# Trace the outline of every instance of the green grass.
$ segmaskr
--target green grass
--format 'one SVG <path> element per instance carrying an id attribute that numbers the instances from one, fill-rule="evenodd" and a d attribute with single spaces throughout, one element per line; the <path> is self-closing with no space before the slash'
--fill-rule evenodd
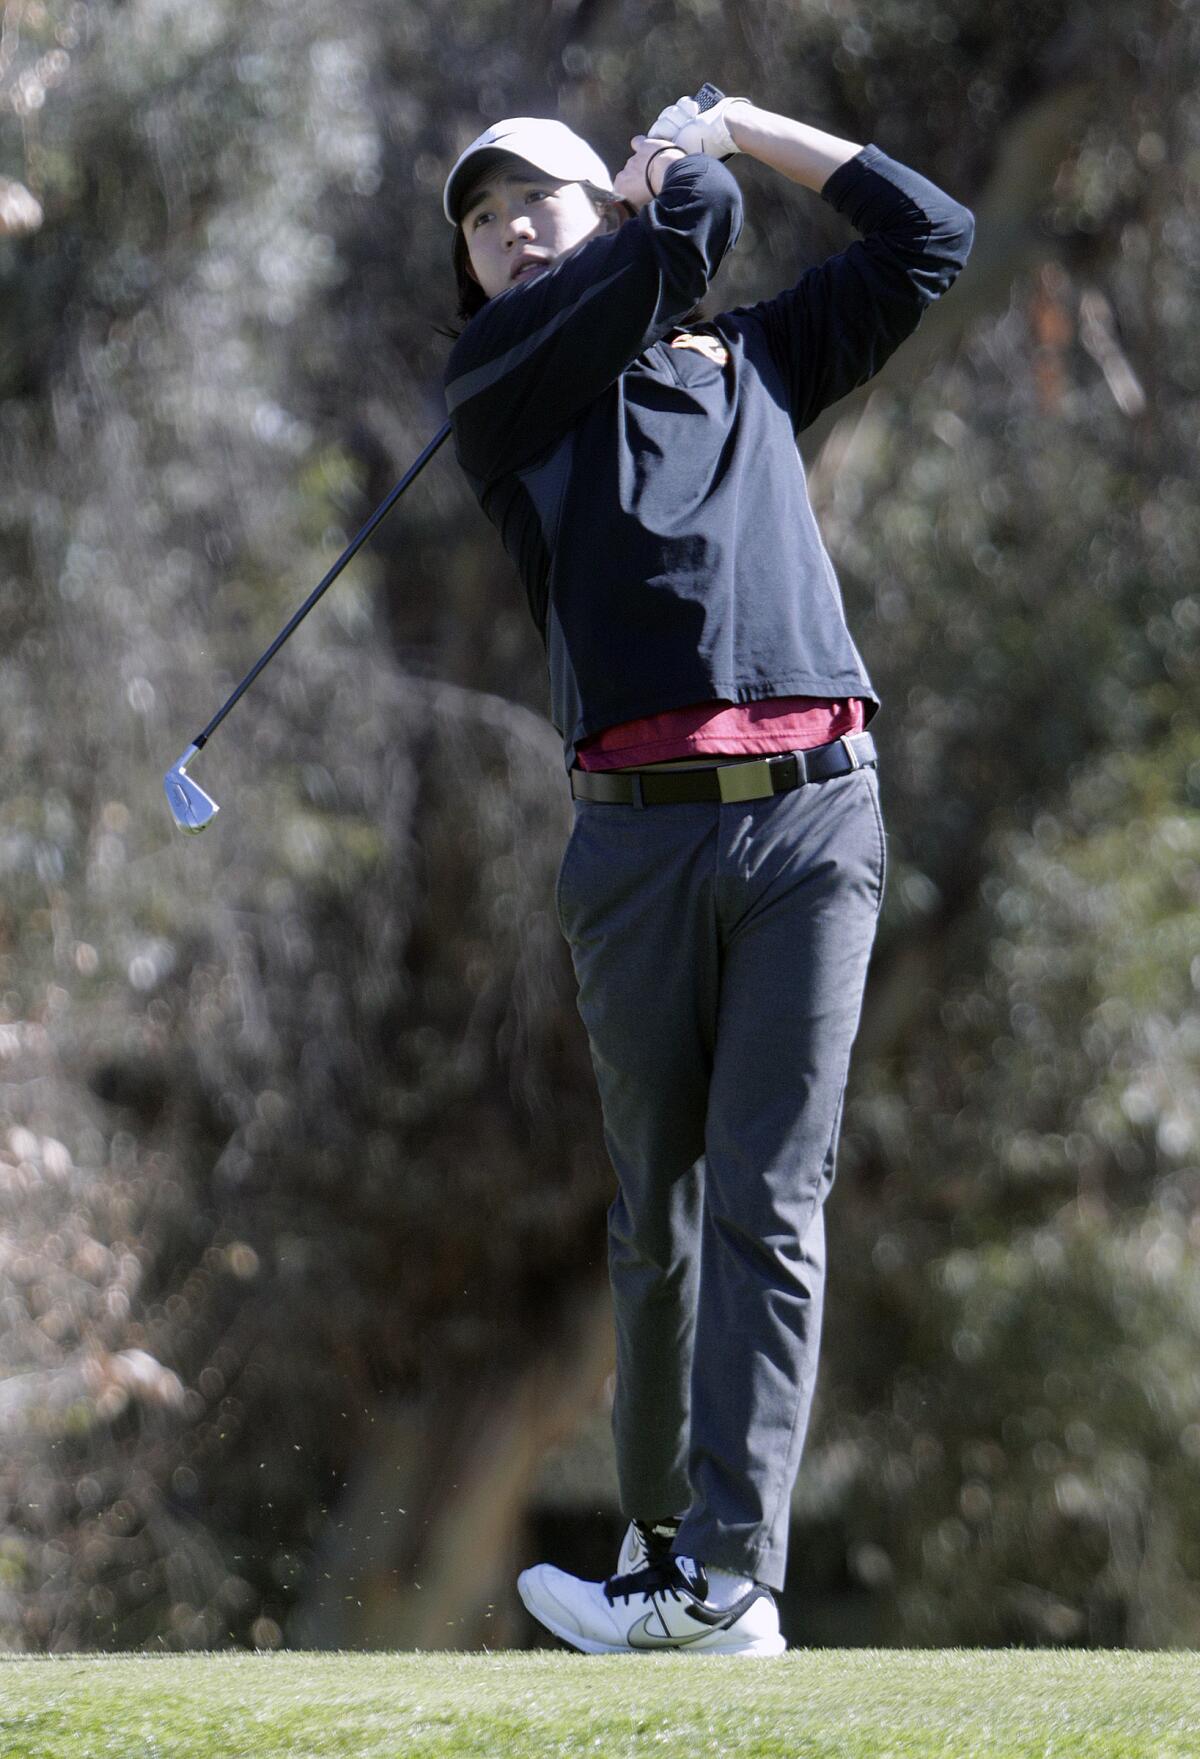
<path id="1" fill-rule="evenodd" d="M 1200 1659 L 1179 1652 L 799 1650 L 777 1660 L 674 1656 L 590 1658 L 544 1651 L 475 1655 L 307 1653 L 146 1656 L 0 1657 L 0 1756 L 17 1759 L 324 1759 L 432 1759 L 469 1754 L 501 1759 L 589 1754 L 609 1759 L 635 1754 L 682 1759 L 711 1754 L 747 1759 L 1018 1759 L 1196 1759 L 1200 1752 Z"/>

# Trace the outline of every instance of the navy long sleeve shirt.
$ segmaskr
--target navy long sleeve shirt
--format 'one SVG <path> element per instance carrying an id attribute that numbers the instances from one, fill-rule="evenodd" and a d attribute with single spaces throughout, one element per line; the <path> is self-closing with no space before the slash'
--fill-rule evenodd
<path id="1" fill-rule="evenodd" d="M 879 702 L 846 624 L 838 580 L 815 521 L 795 437 L 827 407 L 875 375 L 962 270 L 974 235 L 972 212 L 872 143 L 832 174 L 819 193 L 863 235 L 773 298 L 729 310 L 700 326 L 725 344 L 726 364 L 666 341 L 704 294 L 742 228 L 742 203 L 737 181 L 720 161 L 696 154 L 671 163 L 660 196 L 617 232 L 589 239 L 543 274 L 505 290 L 473 317 L 451 352 L 445 393 L 459 462 L 518 570 L 548 657 L 552 719 L 563 739 L 568 770 L 578 741 L 608 726 L 713 699 L 742 702 L 792 695 L 864 699 L 868 721 Z"/>

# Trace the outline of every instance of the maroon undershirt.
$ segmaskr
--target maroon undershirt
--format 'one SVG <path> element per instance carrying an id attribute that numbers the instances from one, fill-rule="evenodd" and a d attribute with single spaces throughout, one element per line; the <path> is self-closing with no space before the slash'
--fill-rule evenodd
<path id="1" fill-rule="evenodd" d="M 746 756 L 812 748 L 864 730 L 864 709 L 861 699 L 834 700 L 801 696 L 788 696 L 741 704 L 713 700 L 610 727 L 578 743 L 575 760 L 580 770 L 608 770 L 709 755 Z"/>

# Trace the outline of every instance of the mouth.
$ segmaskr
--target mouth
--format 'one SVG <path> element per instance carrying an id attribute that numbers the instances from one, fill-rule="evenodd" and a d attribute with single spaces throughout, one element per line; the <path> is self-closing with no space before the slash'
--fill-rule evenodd
<path id="1" fill-rule="evenodd" d="M 527 259 L 516 266 L 510 278 L 512 283 L 522 280 L 529 279 L 534 275 L 544 272 L 551 265 L 543 260 Z"/>

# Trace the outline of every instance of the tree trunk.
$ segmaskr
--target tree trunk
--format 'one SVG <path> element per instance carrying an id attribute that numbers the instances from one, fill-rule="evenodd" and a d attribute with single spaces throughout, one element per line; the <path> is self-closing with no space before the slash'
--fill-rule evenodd
<path id="1" fill-rule="evenodd" d="M 581 1293 L 559 1336 L 509 1380 L 448 1387 L 419 1402 L 380 1410 L 374 1425 L 375 1442 L 325 1528 L 309 1587 L 287 1631 L 294 1646 L 328 1649 L 472 1649 L 510 1646 L 519 1628 L 513 1589 L 522 1520 L 546 1451 L 570 1436 L 600 1397 L 614 1361 L 611 1305 L 606 1279 Z"/>

